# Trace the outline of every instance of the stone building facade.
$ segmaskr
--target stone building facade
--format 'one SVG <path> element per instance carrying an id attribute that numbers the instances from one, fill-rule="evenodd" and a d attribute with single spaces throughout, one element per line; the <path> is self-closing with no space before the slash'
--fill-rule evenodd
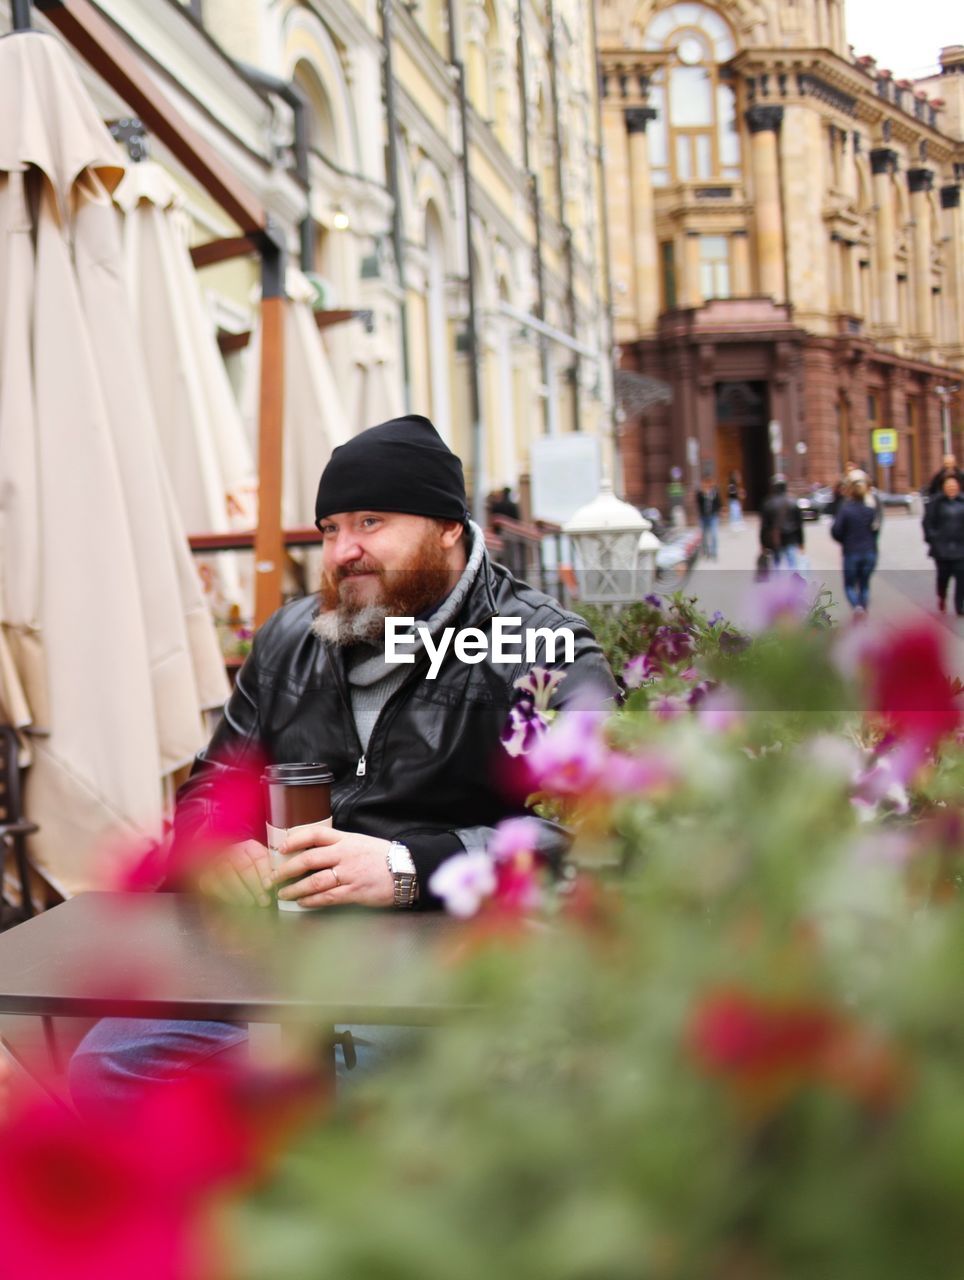
<path id="1" fill-rule="evenodd" d="M 547 435 L 594 434 L 611 456 L 613 433 L 612 342 L 602 225 L 601 142 L 593 27 L 580 0 L 189 0 L 101 0 L 99 8 L 186 118 L 255 193 L 285 236 L 291 261 L 298 262 L 307 226 L 309 267 L 325 311 L 359 316 L 322 329 L 325 346 L 354 431 L 405 410 L 429 414 L 466 464 L 468 483 L 485 492 L 506 485 L 525 489 L 533 442 Z M 205 267 L 200 273 L 236 383 L 247 355 L 241 341 L 257 322 L 258 261 L 253 257 Z M 221 209 L 160 143 L 148 137 L 148 152 L 175 177 L 185 194 L 195 245 L 236 233 Z M 81 72 L 105 120 L 127 114 L 124 101 L 78 58 Z M 306 108 L 307 173 L 296 173 L 293 88 Z M 461 112 L 460 79 L 464 79 L 466 104 Z M 38 8 L 35 25 L 49 26 Z M 470 326 L 470 266 L 474 322 Z"/>
<path id="2" fill-rule="evenodd" d="M 917 84 L 896 79 L 869 57 L 856 57 L 845 41 L 843 0 L 598 0 L 606 171 L 617 341 L 621 367 L 665 381 L 673 399 L 624 422 L 621 431 L 626 495 L 638 503 L 663 504 L 674 468 L 692 487 L 702 475 L 741 471 L 751 504 L 758 503 L 773 470 L 786 471 L 795 486 L 833 481 L 848 458 L 871 470 L 879 487 L 904 491 L 925 484 L 949 441 L 960 451 L 964 373 L 964 231 L 960 194 L 964 171 L 964 48 L 944 49 L 940 73 Z M 875 428 L 897 429 L 894 465 L 881 465 L 872 445 Z"/>

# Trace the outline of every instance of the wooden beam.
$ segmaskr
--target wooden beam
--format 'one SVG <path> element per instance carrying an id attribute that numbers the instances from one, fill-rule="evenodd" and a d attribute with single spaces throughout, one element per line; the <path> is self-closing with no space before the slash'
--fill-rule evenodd
<path id="1" fill-rule="evenodd" d="M 328 310 L 323 309 L 314 311 L 315 323 L 319 330 L 354 319 L 361 314 L 355 310 L 338 310 L 334 309 Z"/>
<path id="2" fill-rule="evenodd" d="M 198 269 L 240 257 L 259 252 L 259 243 L 251 236 L 234 236 L 206 242 L 191 248 L 191 256 L 194 267 Z"/>
<path id="3" fill-rule="evenodd" d="M 284 297 L 267 296 L 263 293 L 261 305 L 262 314 L 259 430 L 258 447 L 258 522 L 255 540 L 255 628 L 260 627 L 280 605 L 282 592 L 283 542 L 281 527 L 284 387 Z"/>
<path id="4" fill-rule="evenodd" d="M 191 551 L 196 554 L 207 554 L 232 551 L 253 551 L 255 544 L 255 532 L 251 530 L 225 533 L 189 535 L 188 540 Z M 315 527 L 294 527 L 283 532 L 282 539 L 285 548 L 295 548 L 320 545 L 323 540 L 322 534 Z"/>
<path id="5" fill-rule="evenodd" d="M 169 150 L 245 233 L 256 233 L 265 227 L 266 213 L 259 200 L 236 176 L 215 149 L 204 140 L 175 107 L 159 85 L 145 71 L 134 52 L 101 13 L 87 0 L 35 0 L 36 6 L 85 59 L 125 101 L 128 106 Z"/>
<path id="6" fill-rule="evenodd" d="M 251 337 L 251 331 L 231 332 L 219 328 L 217 335 L 218 346 L 222 354 L 227 354 L 243 350 L 249 345 Z"/>

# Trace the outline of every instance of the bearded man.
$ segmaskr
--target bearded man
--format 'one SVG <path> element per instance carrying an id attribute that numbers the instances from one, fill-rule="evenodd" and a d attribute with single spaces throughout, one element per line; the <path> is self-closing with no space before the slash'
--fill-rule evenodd
<path id="1" fill-rule="evenodd" d="M 319 595 L 283 605 L 259 630 L 213 737 L 178 794 L 175 825 L 177 841 L 202 841 L 231 829 L 230 879 L 264 905 L 269 901 L 264 812 L 220 813 L 234 773 L 269 763 L 325 762 L 332 774 L 332 825 L 293 828 L 286 843 L 285 884 L 278 896 L 309 910 L 343 904 L 425 911 L 442 906 L 428 884 L 437 866 L 458 852 L 485 850 L 497 823 L 524 811 L 501 787 L 502 737 L 514 698 L 514 683 L 535 665 L 565 670 L 551 706 L 614 698 L 615 684 L 601 651 L 585 622 L 488 559 L 482 531 L 469 518 L 461 463 L 425 417 L 406 416 L 369 429 L 335 450 L 321 478 L 315 507 L 324 564 Z M 139 1082 L 192 1060 L 233 1049 L 245 1036 L 244 1029 L 223 1023 L 151 1023 L 131 1050 L 130 1023 L 109 1020 L 95 1027 L 70 1065 L 75 1099 L 122 1098 Z M 451 645 L 432 679 L 425 638 L 415 644 L 412 662 L 389 662 L 384 642 L 385 621 L 393 617 L 413 617 L 433 640 L 449 628 L 474 628 L 490 636 L 495 618 L 520 618 L 522 632 L 569 630 L 574 638 L 571 662 L 537 660 L 464 662 Z M 567 834 L 554 823 L 540 822 L 540 852 L 557 864 L 567 848 Z"/>

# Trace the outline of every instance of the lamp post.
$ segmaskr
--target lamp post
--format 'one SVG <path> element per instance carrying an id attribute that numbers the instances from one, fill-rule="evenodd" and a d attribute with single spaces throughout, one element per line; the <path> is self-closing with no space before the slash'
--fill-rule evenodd
<path id="1" fill-rule="evenodd" d="M 589 603 L 614 606 L 633 602 L 641 598 L 652 584 L 656 554 L 661 544 L 653 533 L 651 524 L 633 506 L 616 498 L 609 480 L 604 480 L 596 498 L 575 512 L 562 530 L 571 540 L 574 564 L 580 599 Z"/>

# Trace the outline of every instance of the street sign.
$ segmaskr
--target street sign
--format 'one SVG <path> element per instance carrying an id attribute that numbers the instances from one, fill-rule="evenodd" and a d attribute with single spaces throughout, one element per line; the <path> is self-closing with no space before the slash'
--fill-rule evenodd
<path id="1" fill-rule="evenodd" d="M 895 454 L 892 452 L 877 453 L 877 462 L 880 467 L 889 467 L 894 465 L 895 459 Z"/>
<path id="2" fill-rule="evenodd" d="M 898 445 L 898 430 L 892 429 L 879 428 L 872 431 L 872 446 L 874 453 L 879 455 L 896 453 Z"/>

